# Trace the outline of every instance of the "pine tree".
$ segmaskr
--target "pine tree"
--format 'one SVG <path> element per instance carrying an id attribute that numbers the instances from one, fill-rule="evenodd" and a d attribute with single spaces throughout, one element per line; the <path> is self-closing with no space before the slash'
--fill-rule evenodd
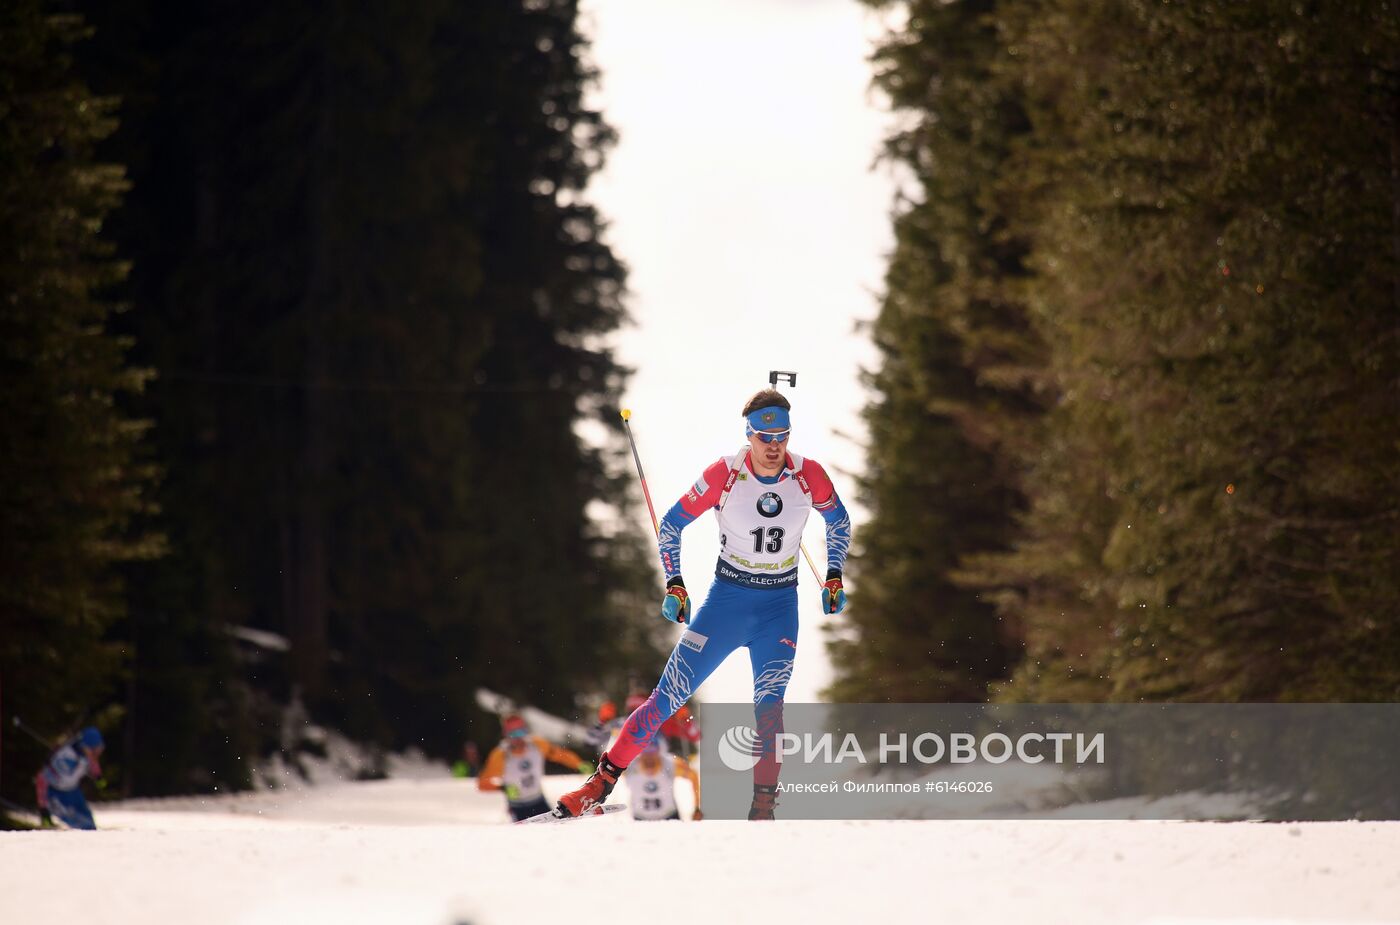
<path id="1" fill-rule="evenodd" d="M 891 147 L 915 171 L 925 198 L 900 216 L 888 300 L 874 329 L 886 362 L 873 378 L 871 496 L 875 519 L 862 543 L 872 570 L 863 586 L 877 610 L 855 620 L 884 623 L 883 608 L 917 599 L 907 575 L 979 592 L 1025 637 L 1025 659 L 996 697 L 1033 700 L 1244 699 L 1394 699 L 1400 674 L 1400 622 L 1396 613 L 1397 346 L 1396 113 L 1400 26 L 1386 5 L 1322 9 L 1279 2 L 1219 7 L 1169 3 L 909 3 L 907 23 L 881 52 L 879 81 L 912 120 Z M 857 685 L 874 692 L 886 678 L 905 696 L 919 624 L 909 620 L 882 650 L 851 650 Z M 943 484 L 973 485 L 970 469 L 1001 474 L 1005 504 L 958 509 Z M 951 551 L 929 544 L 956 525 L 983 540 Z M 992 396 L 1014 382 L 1019 414 L 1001 415 Z M 1016 361 L 979 364 L 979 350 L 1010 345 Z M 1010 244 L 1017 259 L 987 266 L 986 249 Z M 899 478 L 918 488 L 898 495 L 889 476 L 910 461 Z M 929 678 L 945 671 L 925 644 Z M 968 311 L 989 299 L 1004 311 Z"/>
<path id="2" fill-rule="evenodd" d="M 1027 88 L 1035 131 L 1022 163 L 1039 272 L 1030 299 L 1054 355 L 1053 369 L 1063 397 L 1052 418 L 1047 451 L 1032 480 L 1034 503 L 1019 552 L 1004 560 L 1009 578 L 1037 586 L 1026 608 L 1028 657 L 1015 696 L 1132 699 L 1394 699 L 1400 655 L 1395 598 L 1396 354 L 1395 119 L 1397 28 L 1393 14 L 1371 6 L 1325 11 L 1281 3 L 1217 8 L 1170 4 L 1053 2 L 1022 7 L 1003 26 L 1022 53 L 1011 66 Z"/>
<path id="3" fill-rule="evenodd" d="M 1020 457 L 1041 412 L 1043 356 L 1016 290 L 1025 275 L 1026 241 L 1010 227 L 996 179 L 1010 156 L 1012 141 L 1029 130 L 1013 85 L 998 80 L 995 65 L 1001 51 L 990 2 L 912 2 L 902 31 L 888 38 L 876 57 L 877 82 L 910 125 L 888 142 L 887 155 L 911 169 L 922 194 L 896 218 L 897 245 L 886 280 L 887 294 L 873 331 L 883 364 L 868 380 L 878 397 L 866 411 L 872 443 L 861 491 L 873 514 L 859 538 L 851 569 L 858 578 L 850 619 L 855 637 L 836 641 L 833 652 L 841 677 L 830 693 L 842 699 L 973 701 L 986 699 L 988 683 L 1005 676 L 1020 647 L 1016 622 L 998 616 L 988 596 L 966 582 L 962 571 L 971 556 L 1007 549 L 1022 502 Z"/>
<path id="4" fill-rule="evenodd" d="M 133 166 L 136 190 L 115 224 L 134 261 L 132 325 L 158 378 L 149 405 L 170 471 L 162 494 L 176 551 L 168 571 L 144 582 L 145 653 L 157 624 L 182 636 L 137 678 L 151 696 L 178 683 L 214 688 L 203 715 L 181 723 L 180 738 L 209 724 L 229 752 L 249 733 L 260 738 L 244 755 L 275 745 L 282 724 L 274 706 L 299 692 L 315 717 L 382 746 L 417 744 L 455 754 L 482 685 L 561 710 L 606 675 L 657 656 L 637 595 L 651 597 L 649 555 L 634 527 L 606 536 L 587 516 L 595 500 L 632 511 L 618 452 L 616 406 L 625 375 L 597 340 L 621 323 L 624 274 L 582 192 L 612 137 L 599 115 L 582 102 L 589 72 L 572 2 L 477 6 L 429 3 L 373 12 L 338 3 L 299 8 L 151 2 L 146 15 L 103 24 L 115 39 L 93 56 L 129 102 L 128 129 L 112 141 Z M 286 635 L 291 657 L 245 652 L 242 679 L 228 677 L 226 637 L 243 626 Z M 590 450 L 574 430 L 587 417 L 609 427 L 609 446 Z M 170 674 L 180 647 L 199 667 L 196 678 Z M 167 751 L 172 742 L 152 737 L 141 751 Z M 151 737 L 176 731 L 137 722 Z"/>
<path id="5" fill-rule="evenodd" d="M 141 389 L 148 373 L 127 363 L 129 341 L 111 334 L 110 320 L 117 306 L 107 298 L 126 270 L 102 233 L 104 218 L 118 205 L 127 186 L 121 166 L 96 160 L 93 147 L 114 130 L 113 100 L 94 96 L 72 71 L 72 47 L 87 32 L 79 17 L 54 14 L 39 0 L 19 0 L 0 11 L 0 361 L 0 549 L 0 679 L 5 709 L 46 734 L 58 735 L 92 714 L 122 665 L 122 647 L 106 637 L 123 615 L 124 602 L 118 564 L 160 553 L 160 537 L 142 531 L 153 473 L 142 441 L 148 423 L 132 417 L 122 404 Z M 7 734 L 3 774 L 7 797 L 29 801 L 28 783 L 45 756 L 36 744 Z"/>

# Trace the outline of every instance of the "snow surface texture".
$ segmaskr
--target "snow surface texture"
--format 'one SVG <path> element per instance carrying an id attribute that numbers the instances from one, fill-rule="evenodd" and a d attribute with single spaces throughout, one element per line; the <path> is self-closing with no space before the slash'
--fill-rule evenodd
<path id="1" fill-rule="evenodd" d="M 231 925 L 400 923 L 438 925 L 596 921 L 601 909 L 617 910 L 608 922 L 762 922 L 835 923 L 936 921 L 950 923 L 1111 923 L 1115 925 L 1277 925 L 1281 923 L 1400 922 L 1400 823 L 1281 824 L 1059 821 L 636 823 L 626 813 L 559 826 L 508 826 L 500 794 L 478 793 L 473 780 L 421 777 L 337 784 L 267 793 L 98 804 L 96 818 L 105 831 L 0 833 L 0 922 L 227 923 Z M 548 777 L 546 792 L 557 796 L 580 778 Z M 678 787 L 683 815 L 689 816 L 688 786 Z M 614 797 L 628 800 L 624 782 Z"/>

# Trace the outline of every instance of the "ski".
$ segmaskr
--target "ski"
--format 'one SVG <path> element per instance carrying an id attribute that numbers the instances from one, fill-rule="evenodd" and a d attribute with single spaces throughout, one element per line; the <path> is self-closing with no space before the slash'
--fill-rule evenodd
<path id="1" fill-rule="evenodd" d="M 610 803 L 595 806 L 579 816 L 555 816 L 555 810 L 551 810 L 522 820 L 514 824 L 546 824 L 571 822 L 592 817 L 596 817 L 621 811 L 627 809 L 627 803 Z"/>

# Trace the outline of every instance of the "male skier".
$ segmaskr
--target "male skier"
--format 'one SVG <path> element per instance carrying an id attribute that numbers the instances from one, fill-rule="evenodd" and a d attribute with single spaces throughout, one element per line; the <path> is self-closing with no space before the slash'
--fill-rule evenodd
<path id="1" fill-rule="evenodd" d="M 846 601 L 841 576 L 851 537 L 850 519 L 823 467 L 788 451 L 791 403 L 773 388 L 755 393 L 742 410 L 748 445 L 736 455 L 723 457 L 706 468 L 692 488 L 669 510 L 659 525 L 659 551 L 668 586 L 661 606 L 664 618 L 687 626 L 648 699 L 627 717 L 617 741 L 601 756 L 598 768 L 581 787 L 559 798 L 555 814 L 573 817 L 606 800 L 621 773 L 727 655 L 742 645 L 749 649 L 754 679 L 754 697 L 761 757 L 754 769 L 754 796 L 749 819 L 773 820 L 779 770 L 774 739 L 782 729 L 782 702 L 792 671 L 798 635 L 798 554 L 803 528 L 813 508 L 825 519 L 828 573 L 821 595 L 825 613 L 840 613 Z M 682 529 L 707 510 L 716 510 L 721 548 L 714 581 L 700 611 L 689 622 L 690 606 L 681 573 L 680 538 Z"/>
<path id="2" fill-rule="evenodd" d="M 680 815 L 675 793 L 676 778 L 680 777 L 690 782 L 694 800 L 693 822 L 701 820 L 699 775 L 683 757 L 672 754 L 665 748 L 662 737 L 658 736 L 651 741 L 627 770 L 625 775 L 631 795 L 631 810 L 633 819 L 640 821 L 680 820 Z"/>
<path id="3" fill-rule="evenodd" d="M 681 743 L 681 756 L 688 760 L 693 747 L 697 747 L 701 737 L 701 727 L 688 706 L 682 706 L 677 713 L 665 721 L 660 730 L 660 735 L 668 739 L 679 739 Z"/>
<path id="4" fill-rule="evenodd" d="M 622 727 L 624 719 L 618 716 L 616 704 L 610 700 L 600 705 L 597 716 L 597 720 L 585 735 L 585 741 L 597 751 L 601 753 L 609 744 Z M 628 694 L 625 703 L 625 708 L 629 714 L 644 702 L 648 693 L 644 691 L 635 691 Z"/>
<path id="5" fill-rule="evenodd" d="M 584 774 L 592 772 L 593 766 L 571 751 L 556 745 L 541 737 L 531 735 L 529 727 L 521 716 L 511 714 L 502 721 L 503 740 L 489 755 L 477 778 L 479 791 L 502 790 L 505 794 L 509 813 L 516 822 L 549 811 L 549 806 L 543 795 L 541 784 L 547 760 L 573 768 Z"/>
<path id="6" fill-rule="evenodd" d="M 78 736 L 56 749 L 34 780 L 42 824 L 49 825 L 54 815 L 69 828 L 87 830 L 96 829 L 92 813 L 80 788 L 82 778 L 89 775 L 100 782 L 102 775 L 99 758 L 106 745 L 98 729 L 90 726 L 83 729 Z"/>

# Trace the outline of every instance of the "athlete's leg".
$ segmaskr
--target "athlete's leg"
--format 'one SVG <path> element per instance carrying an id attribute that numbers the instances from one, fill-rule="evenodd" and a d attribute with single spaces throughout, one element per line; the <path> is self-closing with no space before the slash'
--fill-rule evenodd
<path id="1" fill-rule="evenodd" d="M 542 795 L 535 800 L 524 803 L 508 803 L 508 810 L 514 821 L 519 821 L 547 812 L 552 808 Z"/>
<path id="2" fill-rule="evenodd" d="M 721 581 L 715 581 L 696 615 L 685 630 L 668 660 L 657 685 L 645 701 L 626 720 L 616 742 L 605 755 L 619 769 L 628 766 L 654 736 L 664 722 L 680 708 L 728 655 L 743 644 L 749 623 L 738 610 L 744 605 L 743 589 Z"/>
<path id="3" fill-rule="evenodd" d="M 756 729 L 761 758 L 754 769 L 754 784 L 769 787 L 776 786 L 780 769 L 776 753 L 776 737 L 783 732 L 783 707 L 785 692 L 793 671 L 798 632 L 798 619 L 796 590 L 763 592 L 771 597 L 763 603 L 761 614 L 747 642 L 753 674 Z"/>
<path id="4" fill-rule="evenodd" d="M 85 798 L 80 790 L 64 791 L 50 788 L 48 795 L 48 799 L 52 815 L 70 828 L 75 829 L 92 830 L 96 829 L 94 820 Z"/>
<path id="5" fill-rule="evenodd" d="M 40 823 L 42 827 L 49 827 L 53 825 L 48 799 L 49 787 L 44 771 L 40 771 L 34 778 L 36 800 L 40 816 Z"/>

